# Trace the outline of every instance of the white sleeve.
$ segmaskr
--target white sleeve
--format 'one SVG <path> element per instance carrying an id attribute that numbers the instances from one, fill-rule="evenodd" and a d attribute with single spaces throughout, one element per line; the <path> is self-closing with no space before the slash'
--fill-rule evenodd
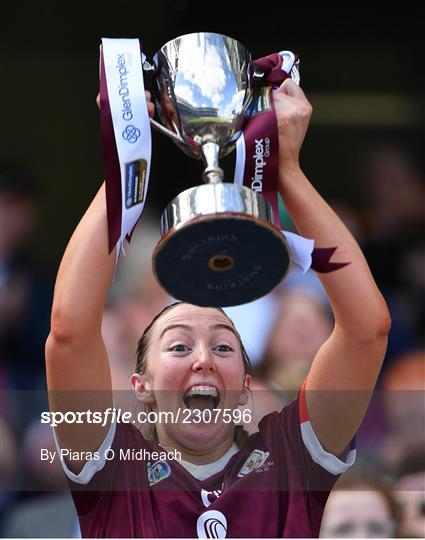
<path id="1" fill-rule="evenodd" d="M 354 464 L 356 455 L 356 448 L 351 447 L 344 462 L 335 455 L 324 450 L 314 431 L 310 421 L 301 422 L 301 433 L 304 444 L 314 462 L 318 463 L 319 465 L 332 474 L 338 475 L 346 471 L 351 466 Z"/>
<path id="2" fill-rule="evenodd" d="M 57 439 L 54 427 L 53 432 L 54 438 L 62 466 L 67 477 L 75 483 L 82 484 L 88 484 L 96 472 L 102 470 L 105 465 L 107 452 L 111 448 L 114 438 L 116 430 L 116 423 L 112 422 L 104 440 L 94 455 L 98 456 L 98 459 L 93 458 L 87 461 L 79 474 L 75 474 L 69 469 L 64 456 L 62 455 L 61 448 Z"/>
<path id="3" fill-rule="evenodd" d="M 346 471 L 355 462 L 356 452 L 354 445 L 354 438 L 352 441 L 345 461 L 343 461 L 331 453 L 324 450 L 314 431 L 309 418 L 305 394 L 305 387 L 306 383 L 305 381 L 300 390 L 299 399 L 299 414 L 301 434 L 303 442 L 313 461 L 332 474 L 338 475 Z"/>

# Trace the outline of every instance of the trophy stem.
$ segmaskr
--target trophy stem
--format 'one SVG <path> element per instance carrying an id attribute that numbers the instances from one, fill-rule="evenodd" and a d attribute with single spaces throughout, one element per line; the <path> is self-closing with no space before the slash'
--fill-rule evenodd
<path id="1" fill-rule="evenodd" d="M 217 143 L 211 142 L 207 142 L 202 145 L 201 149 L 204 160 L 206 167 L 202 175 L 204 182 L 213 184 L 222 183 L 224 176 L 224 172 L 219 166 L 219 161 L 220 147 Z"/>

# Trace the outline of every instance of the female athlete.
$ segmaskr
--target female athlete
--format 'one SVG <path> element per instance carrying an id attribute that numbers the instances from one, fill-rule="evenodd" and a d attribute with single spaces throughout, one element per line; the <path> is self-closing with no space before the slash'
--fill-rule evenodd
<path id="1" fill-rule="evenodd" d="M 355 461 L 352 441 L 365 413 L 385 354 L 390 323 L 389 312 L 357 243 L 335 213 L 306 178 L 299 165 L 299 154 L 313 109 L 300 88 L 288 78 L 274 95 L 279 131 L 279 191 L 300 234 L 315 240 L 316 247 L 336 247 L 333 261 L 350 263 L 334 272 L 319 274 L 336 318 L 332 334 L 318 351 L 296 402 L 262 418 L 258 432 L 243 441 L 235 436 L 235 425 L 223 414 L 247 403 L 251 381 L 248 362 L 236 329 L 223 311 L 181 303 L 165 310 L 152 324 L 139 342 L 135 373 L 130 377 L 135 393 L 147 411 L 172 411 L 174 421 L 156 423 L 153 434 L 142 433 L 133 423 L 105 422 L 101 424 L 85 421 L 57 426 L 56 435 L 80 520 L 81 529 L 84 537 L 318 537 L 324 505 L 335 480 Z M 56 283 L 50 334 L 45 348 L 51 411 L 110 410 L 113 406 L 110 370 L 101 332 L 102 313 L 115 268 L 115 252 L 108 254 L 105 190 L 102 186 L 76 229 L 63 256 Z M 222 411 L 214 421 L 185 422 L 177 412 L 191 409 Z M 154 106 L 148 101 L 150 115 Z"/>

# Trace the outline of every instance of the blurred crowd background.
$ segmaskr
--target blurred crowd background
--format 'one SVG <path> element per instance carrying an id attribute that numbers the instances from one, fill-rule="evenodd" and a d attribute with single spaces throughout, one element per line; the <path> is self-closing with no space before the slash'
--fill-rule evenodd
<path id="1" fill-rule="evenodd" d="M 40 412 L 47 409 L 43 346 L 47 336 L 55 274 L 66 242 L 102 180 L 102 157 L 96 104 L 98 48 L 101 36 L 142 37 L 148 56 L 170 39 L 187 32 L 204 30 L 219 31 L 240 40 L 258 57 L 286 48 L 300 53 L 302 85 L 316 111 L 302 153 L 302 166 L 314 185 L 337 212 L 360 244 L 390 309 L 393 322 L 383 369 L 373 401 L 358 435 L 358 461 L 351 471 L 341 478 L 327 504 L 321 533 L 323 537 L 425 537 L 425 246 L 423 238 L 425 216 L 424 101 L 420 33 L 424 18 L 410 11 L 409 16 L 302 11 L 272 7 L 260 17 L 240 1 L 223 7 L 217 2 L 201 14 L 194 1 L 163 0 L 144 7 L 125 1 L 115 4 L 94 2 L 80 10 L 70 3 L 19 3 L 1 7 L 2 122 L 0 153 L 0 537 L 71 537 L 80 534 L 59 462 L 49 465 L 40 460 L 40 448 L 55 449 L 50 427 L 40 424 Z M 241 334 L 254 368 L 253 406 L 255 419 L 290 402 L 306 375 L 314 355 L 333 330 L 333 317 L 323 289 L 314 271 L 301 275 L 294 267 L 282 284 L 271 294 L 253 304 L 226 310 Z M 178 192 L 201 182 L 201 164 L 183 155 L 171 142 L 154 133 L 153 162 L 147 208 L 124 258 L 120 262 L 104 314 L 103 333 L 110 357 L 115 390 L 128 390 L 137 340 L 154 315 L 172 301 L 158 285 L 151 271 L 151 253 L 160 236 L 159 221 L 160 211 Z M 284 229 L 296 232 L 283 206 L 280 212 Z M 231 178 L 232 156 L 222 163 Z M 246 429 L 255 430 L 255 421 Z"/>

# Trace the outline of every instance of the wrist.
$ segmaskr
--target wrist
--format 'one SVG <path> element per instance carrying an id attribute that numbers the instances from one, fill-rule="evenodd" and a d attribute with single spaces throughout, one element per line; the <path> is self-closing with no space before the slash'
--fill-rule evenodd
<path id="1" fill-rule="evenodd" d="M 283 188 L 300 178 L 300 176 L 304 176 L 303 174 L 298 159 L 293 161 L 287 161 L 279 163 L 279 178 L 278 180 L 279 184 L 279 188 Z"/>

